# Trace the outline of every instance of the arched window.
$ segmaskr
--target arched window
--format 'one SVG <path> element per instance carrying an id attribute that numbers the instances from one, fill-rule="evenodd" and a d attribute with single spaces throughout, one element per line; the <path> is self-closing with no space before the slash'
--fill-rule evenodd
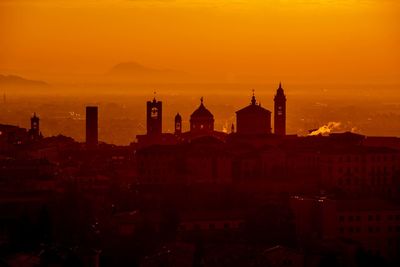
<path id="1" fill-rule="evenodd" d="M 155 107 L 154 106 L 151 110 L 151 118 L 155 119 L 156 118 L 158 117 L 158 109 Z"/>

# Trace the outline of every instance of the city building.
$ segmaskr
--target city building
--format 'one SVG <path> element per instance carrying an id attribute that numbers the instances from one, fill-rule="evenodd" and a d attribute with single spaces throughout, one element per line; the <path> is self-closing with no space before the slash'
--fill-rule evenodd
<path id="1" fill-rule="evenodd" d="M 182 132 L 182 118 L 180 114 L 178 112 L 177 115 L 175 117 L 175 135 L 180 135 Z"/>
<path id="2" fill-rule="evenodd" d="M 400 253 L 400 204 L 393 202 L 375 198 L 346 198 L 342 199 L 319 196 L 308 197 L 296 196 L 291 198 L 291 207 L 293 211 L 296 228 L 296 235 L 298 243 L 302 247 L 310 245 L 312 243 L 317 244 L 327 240 L 338 240 L 345 241 L 349 240 L 357 243 L 359 248 L 374 255 L 381 256 L 389 260 L 398 260 Z"/>
<path id="3" fill-rule="evenodd" d="M 32 118 L 31 116 L 31 127 L 29 131 L 29 136 L 31 140 L 37 140 L 41 138 L 42 136 L 39 125 L 40 120 L 38 116 L 37 117 L 35 112 Z"/>
<path id="4" fill-rule="evenodd" d="M 94 147 L 98 145 L 98 107 L 96 106 L 87 106 L 86 109 L 86 142 L 87 146 L 92 147 Z"/>
<path id="5" fill-rule="evenodd" d="M 278 135 L 286 135 L 286 97 L 284 93 L 284 91 L 280 83 L 275 96 L 274 99 L 274 133 Z"/>
<path id="6" fill-rule="evenodd" d="M 240 135 L 254 135 L 267 134 L 271 134 L 271 112 L 265 108 L 261 107 L 261 103 L 257 103 L 253 90 L 253 94 L 250 105 L 236 112 L 237 124 L 236 133 Z"/>
<path id="7" fill-rule="evenodd" d="M 151 101 L 147 101 L 147 112 L 146 116 L 147 126 L 147 135 L 161 135 L 162 133 L 162 103 L 161 101 L 157 101 L 154 96 L 154 99 Z"/>

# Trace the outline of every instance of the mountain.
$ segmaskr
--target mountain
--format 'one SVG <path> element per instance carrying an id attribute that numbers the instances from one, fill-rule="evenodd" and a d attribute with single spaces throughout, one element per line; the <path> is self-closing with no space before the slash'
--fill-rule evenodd
<path id="1" fill-rule="evenodd" d="M 24 86 L 37 87 L 41 87 L 48 86 L 47 82 L 32 80 L 26 79 L 19 76 L 13 75 L 1 75 L 0 73 L 0 86 L 12 86 L 19 87 Z"/>
<path id="2" fill-rule="evenodd" d="M 120 63 L 111 68 L 109 72 L 106 75 L 107 78 L 115 81 L 124 82 L 180 82 L 189 81 L 189 75 L 186 73 L 178 71 L 167 69 L 158 69 L 145 66 L 140 64 L 136 62 L 123 62 L 125 63 Z"/>

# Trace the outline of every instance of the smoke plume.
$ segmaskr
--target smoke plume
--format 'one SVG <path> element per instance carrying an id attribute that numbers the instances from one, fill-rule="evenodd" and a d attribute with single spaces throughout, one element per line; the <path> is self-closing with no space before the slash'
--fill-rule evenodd
<path id="1" fill-rule="evenodd" d="M 319 129 L 315 130 L 308 134 L 308 136 L 324 135 L 328 135 L 330 133 L 335 130 L 337 130 L 340 128 L 341 124 L 340 122 L 328 122 L 327 124 L 320 127 Z"/>

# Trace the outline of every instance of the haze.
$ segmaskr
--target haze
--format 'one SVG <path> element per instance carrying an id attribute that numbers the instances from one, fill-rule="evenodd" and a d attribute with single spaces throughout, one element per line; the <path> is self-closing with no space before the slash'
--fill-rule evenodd
<path id="1" fill-rule="evenodd" d="M 288 98 L 288 133 L 305 135 L 310 130 L 331 122 L 340 123 L 339 131 L 353 131 L 369 135 L 399 135 L 400 101 L 400 2 L 385 0 L 235 0 L 186 0 L 0 0 L 0 75 L 17 75 L 22 79 L 0 76 L 0 92 L 7 97 L 0 106 L 0 122 L 27 127 L 32 113 L 37 112 L 41 119 L 41 129 L 45 136 L 63 134 L 84 141 L 84 106 L 91 104 L 99 105 L 100 122 L 99 127 L 100 140 L 116 144 L 130 144 L 137 135 L 145 132 L 145 101 L 153 98 L 153 92 L 157 90 L 157 98 L 164 102 L 164 131 L 172 131 L 173 119 L 177 111 L 183 115 L 183 127 L 187 129 L 190 114 L 198 106 L 200 97 L 204 96 L 206 105 L 214 113 L 217 130 L 230 129 L 230 125 L 235 122 L 234 112 L 249 103 L 252 89 L 256 89 L 256 94 L 262 105 L 271 110 L 274 92 L 281 80 Z"/>
<path id="2" fill-rule="evenodd" d="M 372 0 L 235 0 L 214 1 L 208 0 L 97 0 L 0 0 L 0 69 L 2 73 L 18 74 L 30 78 L 56 82 L 95 81 L 115 65 L 121 62 L 134 61 L 153 68 L 170 69 L 190 74 L 190 81 L 201 82 L 276 82 L 283 79 L 286 83 L 363 83 L 398 84 L 400 77 L 399 27 L 400 11 L 398 1 Z"/>

